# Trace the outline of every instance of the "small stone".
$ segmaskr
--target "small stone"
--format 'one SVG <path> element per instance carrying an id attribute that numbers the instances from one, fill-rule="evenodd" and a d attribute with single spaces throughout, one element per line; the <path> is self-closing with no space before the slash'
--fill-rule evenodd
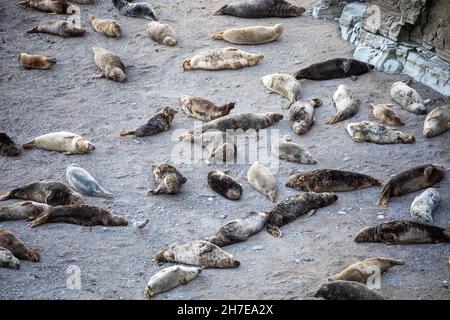
<path id="1" fill-rule="evenodd" d="M 344 157 L 343 160 L 344 161 L 346 162 L 351 160 L 351 157 Z"/>
<path id="2" fill-rule="evenodd" d="M 219 218 L 224 219 L 228 216 L 225 214 L 223 214 L 219 216 Z"/>
<path id="3" fill-rule="evenodd" d="M 257 246 L 253 246 L 252 249 L 255 250 L 259 250 L 257 251 L 262 250 L 265 248 L 261 245 L 255 245 Z"/>
<path id="4" fill-rule="evenodd" d="M 377 215 L 377 218 L 380 220 L 382 220 L 386 217 L 384 215 L 380 214 L 381 215 Z"/>
<path id="5" fill-rule="evenodd" d="M 341 215 L 345 215 L 348 213 L 346 211 L 342 210 L 337 212 L 339 213 L 337 214 Z"/>
<path id="6" fill-rule="evenodd" d="M 137 144 L 141 144 L 141 141 L 137 140 L 138 139 L 133 139 L 133 142 Z"/>
<path id="7" fill-rule="evenodd" d="M 303 261 L 306 262 L 310 262 L 314 261 L 314 258 L 306 256 L 300 258 L 302 262 Z"/>
<path id="8" fill-rule="evenodd" d="M 119 178 L 124 178 L 130 175 L 128 174 L 119 174 L 115 176 L 116 178 L 121 179 Z"/>
<path id="9" fill-rule="evenodd" d="M 211 201 L 214 199 L 211 197 L 209 197 L 208 200 Z"/>

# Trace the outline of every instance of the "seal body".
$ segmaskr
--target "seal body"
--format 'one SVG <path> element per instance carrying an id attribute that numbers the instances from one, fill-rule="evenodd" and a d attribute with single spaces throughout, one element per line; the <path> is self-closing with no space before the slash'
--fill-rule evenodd
<path id="1" fill-rule="evenodd" d="M 64 14 L 68 13 L 67 10 L 70 5 L 71 5 L 68 1 L 64 0 L 27 0 L 19 2 L 20 5 L 24 5 L 31 8 L 46 12 L 57 14 Z"/>
<path id="2" fill-rule="evenodd" d="M 217 15 L 227 15 L 245 18 L 254 18 L 277 17 L 287 18 L 300 16 L 305 12 L 305 8 L 293 5 L 283 0 L 250 0 L 243 2 L 236 2 L 223 6 L 212 14 Z"/>
<path id="3" fill-rule="evenodd" d="M 93 77 L 94 79 L 98 79 L 106 77 L 108 79 L 119 82 L 122 82 L 126 80 L 125 67 L 121 59 L 118 55 L 103 48 L 93 47 L 92 49 L 94 53 L 94 60 L 97 67 L 101 70 L 100 74 Z"/>
<path id="4" fill-rule="evenodd" d="M 242 193 L 242 188 L 240 184 L 231 176 L 227 175 L 228 171 L 226 170 L 214 170 L 209 172 L 207 178 L 208 184 L 213 190 L 229 200 L 240 200 Z"/>
<path id="5" fill-rule="evenodd" d="M 439 205 L 440 199 L 440 195 L 438 191 L 433 188 L 429 188 L 421 194 L 415 198 L 411 205 L 410 209 L 410 213 L 413 218 L 421 222 L 425 222 L 431 223 L 433 222 L 433 218 L 432 214 L 435 208 Z"/>
<path id="6" fill-rule="evenodd" d="M 268 215 L 269 215 L 266 225 L 266 231 L 275 237 L 282 237 L 283 234 L 279 227 L 287 224 L 308 213 L 313 214 L 318 209 L 329 205 L 338 200 L 338 196 L 331 193 L 321 193 L 308 192 L 286 198 L 269 211 Z"/>
<path id="7" fill-rule="evenodd" d="M 409 135 L 397 130 L 391 129 L 381 124 L 369 121 L 363 121 L 361 122 L 353 123 L 349 123 L 346 127 L 347 131 L 354 141 L 359 142 L 369 142 L 379 144 L 396 144 L 401 143 L 406 144 L 410 144 L 415 142 L 415 138 L 413 135 Z"/>
<path id="8" fill-rule="evenodd" d="M 46 70 L 51 69 L 54 64 L 56 64 L 56 60 L 42 55 L 30 55 L 25 53 L 21 53 L 19 60 L 22 66 L 27 69 L 33 69 Z"/>
<path id="9" fill-rule="evenodd" d="M 376 104 L 378 105 L 371 104 L 370 106 L 373 110 L 373 115 L 376 120 L 384 124 L 389 125 L 396 126 L 400 126 L 404 125 L 403 123 L 395 111 L 392 109 L 393 105 L 391 104 Z"/>
<path id="10" fill-rule="evenodd" d="M 333 281 L 342 280 L 358 282 L 365 284 L 370 277 L 374 275 L 374 271 L 378 271 L 380 275 L 392 267 L 398 265 L 404 265 L 404 261 L 394 259 L 379 257 L 374 257 L 363 260 L 351 265 L 339 273 L 329 278 L 328 281 Z"/>
<path id="11" fill-rule="evenodd" d="M 0 268 L 20 269 L 20 260 L 15 257 L 10 250 L 0 247 Z"/>
<path id="12" fill-rule="evenodd" d="M 391 87 L 390 93 L 393 100 L 397 102 L 402 108 L 409 112 L 421 115 L 427 113 L 426 109 L 424 105 L 424 102 L 422 98 L 416 90 L 410 87 L 402 81 L 394 83 Z"/>
<path id="13" fill-rule="evenodd" d="M 247 179 L 250 185 L 259 192 L 267 196 L 272 202 L 276 202 L 277 198 L 277 185 L 276 178 L 268 168 L 258 161 L 256 161 L 249 169 L 247 173 Z"/>
<path id="14" fill-rule="evenodd" d="M 450 129 L 450 104 L 445 106 L 439 107 L 432 110 L 427 116 L 424 123 L 423 133 L 427 138 L 431 138 L 441 134 L 445 132 Z"/>
<path id="15" fill-rule="evenodd" d="M 282 24 L 277 24 L 273 27 L 255 26 L 240 28 L 233 28 L 220 32 L 213 33 L 211 36 L 212 39 L 219 40 L 224 40 L 231 43 L 244 45 L 251 44 L 262 44 L 271 42 L 275 41 L 280 37 L 283 32 L 284 28 Z"/>
<path id="16" fill-rule="evenodd" d="M 26 143 L 21 146 L 26 149 L 29 148 L 45 149 L 44 150 L 61 152 L 65 154 L 84 154 L 96 149 L 95 146 L 90 142 L 82 137 L 76 134 L 69 132 L 56 132 L 47 134 L 37 137 Z"/>
<path id="17" fill-rule="evenodd" d="M 110 19 L 100 19 L 91 14 L 89 14 L 89 20 L 94 30 L 99 33 L 103 34 L 109 37 L 120 37 L 121 35 L 121 27 L 117 21 Z"/>
<path id="18" fill-rule="evenodd" d="M 427 224 L 411 221 L 398 220 L 380 224 L 374 227 L 367 227 L 360 230 L 353 240 L 356 242 L 380 242 L 389 245 L 422 244 L 429 243 L 450 243 L 450 230 Z"/>
<path id="19" fill-rule="evenodd" d="M 0 132 L 0 155 L 3 156 L 7 156 L 12 157 L 19 156 L 22 152 L 22 148 L 15 143 L 13 139 L 8 136 L 9 135 L 4 132 Z"/>
<path id="20" fill-rule="evenodd" d="M 26 32 L 29 33 L 46 33 L 55 35 L 66 38 L 71 37 L 83 36 L 86 32 L 86 30 L 70 21 L 64 20 L 49 20 L 41 23 L 36 27 Z"/>
<path id="21" fill-rule="evenodd" d="M 247 240 L 250 236 L 259 232 L 263 229 L 265 225 L 268 218 L 268 213 L 264 212 L 257 213 L 255 212 L 250 212 L 245 217 L 238 219 L 232 220 L 220 227 L 219 231 L 215 235 L 211 237 L 207 238 L 207 241 L 216 245 L 222 247 L 235 243 L 241 242 Z"/>
<path id="22" fill-rule="evenodd" d="M 286 186 L 298 190 L 308 192 L 342 192 L 351 191 L 363 188 L 367 188 L 373 186 L 383 186 L 384 182 L 368 175 L 353 172 L 327 169 L 321 169 L 308 172 L 299 173 L 289 177 Z"/>
<path id="23" fill-rule="evenodd" d="M 390 203 L 391 197 L 398 196 L 408 193 L 414 192 L 418 190 L 431 187 L 440 181 L 444 178 L 444 170 L 443 166 L 428 164 L 412 168 L 390 178 L 383 188 L 380 196 L 378 200 L 378 205 L 386 206 Z"/>
<path id="24" fill-rule="evenodd" d="M 159 271 L 154 275 L 150 279 L 144 292 L 144 297 L 147 299 L 151 299 L 155 295 L 159 293 L 165 292 L 175 288 L 181 285 L 184 285 L 193 280 L 201 273 L 202 269 L 197 267 L 184 266 L 180 265 L 168 267 Z"/>
<path id="25" fill-rule="evenodd" d="M 210 121 L 224 116 L 229 114 L 231 110 L 235 108 L 235 102 L 231 102 L 222 106 L 217 106 L 212 102 L 200 97 L 182 96 L 178 99 L 183 110 L 188 116 L 193 117 L 202 121 Z"/>
<path id="26" fill-rule="evenodd" d="M 344 85 L 339 85 L 337 90 L 333 96 L 333 100 L 337 113 L 336 115 L 327 121 L 327 124 L 335 124 L 339 122 L 343 121 L 352 117 L 359 111 L 359 100 L 353 93 L 348 86 Z"/>
<path id="27" fill-rule="evenodd" d="M 0 247 L 7 249 L 17 258 L 21 260 L 31 261 L 32 262 L 36 262 L 40 261 L 40 256 L 38 252 L 34 250 L 30 249 L 16 236 L 11 232 L 5 229 L 0 229 Z"/>
<path id="28" fill-rule="evenodd" d="M 167 249 L 159 251 L 155 257 L 156 262 L 174 262 L 198 266 L 204 268 L 234 268 L 239 266 L 240 262 L 234 258 L 234 256 L 223 250 L 219 247 L 211 243 L 204 241 L 193 241 L 185 243 L 172 245 Z"/>
<path id="29" fill-rule="evenodd" d="M 370 64 L 352 59 L 339 58 L 335 59 L 329 60 L 323 62 L 314 64 L 306 68 L 300 70 L 295 73 L 294 76 L 297 80 L 304 79 L 320 81 L 323 80 L 327 80 L 345 78 L 357 76 L 368 72 L 374 68 L 374 66 Z"/>
<path id="30" fill-rule="evenodd" d="M 201 52 L 193 56 L 191 59 L 187 59 L 183 61 L 183 71 L 196 70 L 196 69 L 209 70 L 234 70 L 256 65 L 263 59 L 263 55 L 258 53 L 250 53 L 231 47 L 223 48 L 212 49 L 208 51 Z"/>
<path id="31" fill-rule="evenodd" d="M 165 106 L 164 108 L 156 113 L 143 125 L 134 130 L 129 131 L 125 130 L 122 131 L 118 134 L 121 136 L 133 135 L 137 137 L 141 137 L 154 135 L 160 133 L 167 131 L 171 128 L 172 122 L 177 112 L 176 110 L 169 106 Z"/>
<path id="32" fill-rule="evenodd" d="M 33 228 L 46 223 L 66 223 L 84 226 L 95 226 L 99 225 L 104 226 L 127 226 L 128 222 L 126 219 L 111 213 L 104 209 L 96 206 L 88 205 L 71 205 L 67 206 L 59 206 L 51 207 L 40 215 L 28 225 Z"/>
<path id="33" fill-rule="evenodd" d="M 300 164 L 312 164 L 310 165 L 316 164 L 316 161 L 308 150 L 304 147 L 300 145 L 293 142 L 289 136 L 285 136 L 281 139 L 275 140 L 272 146 L 271 152 L 274 156 L 279 158 L 279 159 L 288 161 L 292 162 L 296 162 Z"/>
<path id="34" fill-rule="evenodd" d="M 302 96 L 302 88 L 300 83 L 293 77 L 289 75 L 285 74 L 270 74 L 272 75 L 267 75 L 261 78 L 262 82 L 266 88 L 285 97 L 289 99 L 289 103 L 283 109 L 288 109 L 295 101 L 299 100 Z"/>
<path id="35" fill-rule="evenodd" d="M 173 166 L 169 164 L 156 164 L 152 166 L 152 171 L 154 175 L 155 181 L 158 185 L 156 189 L 152 189 L 148 190 L 147 195 L 149 196 L 158 194 L 162 193 L 169 194 L 175 194 L 180 192 L 182 185 L 186 183 L 187 179 Z"/>
<path id="36" fill-rule="evenodd" d="M 316 107 L 320 107 L 324 103 L 319 99 L 313 99 L 311 100 L 302 100 L 296 101 L 289 107 L 288 118 L 291 125 L 292 129 L 296 134 L 300 135 L 304 134 L 309 131 L 315 120 L 314 113 Z"/>
<path id="37" fill-rule="evenodd" d="M 50 207 L 49 205 L 36 202 L 28 201 L 26 202 L 16 203 L 12 205 L 4 207 L 0 207 L 0 221 L 13 220 L 32 220 L 38 216 Z"/>
<path id="38" fill-rule="evenodd" d="M 321 297 L 327 300 L 386 300 L 382 296 L 374 291 L 369 289 L 367 286 L 357 282 L 341 280 L 337 280 L 339 281 L 335 281 L 321 284 L 318 290 L 314 294 L 315 297 Z"/>
<path id="39" fill-rule="evenodd" d="M 16 188 L 6 193 L 0 194 L 0 201 L 3 201 L 13 199 L 17 199 L 28 200 L 47 204 L 51 206 L 62 205 L 83 204 L 83 200 L 80 194 L 73 191 L 66 185 L 62 183 L 53 181 L 41 181 L 39 182 L 32 182 L 21 187 Z"/>
<path id="40" fill-rule="evenodd" d="M 66 172 L 66 179 L 71 187 L 78 192 L 85 195 L 102 197 L 106 198 L 110 198 L 114 197 L 113 194 L 107 191 L 99 185 L 99 183 L 85 170 L 77 165 L 72 164 L 67 167 Z"/>
<path id="41" fill-rule="evenodd" d="M 151 39 L 159 43 L 169 46 L 175 46 L 177 43 L 177 38 L 175 33 L 173 29 L 167 24 L 163 24 L 156 21 L 151 21 L 147 26 L 147 33 Z"/>
<path id="42" fill-rule="evenodd" d="M 112 0 L 113 5 L 117 8 L 122 15 L 132 17 L 149 19 L 153 20 L 157 20 L 156 15 L 153 9 L 149 3 L 143 2 L 132 3 L 122 0 Z"/>

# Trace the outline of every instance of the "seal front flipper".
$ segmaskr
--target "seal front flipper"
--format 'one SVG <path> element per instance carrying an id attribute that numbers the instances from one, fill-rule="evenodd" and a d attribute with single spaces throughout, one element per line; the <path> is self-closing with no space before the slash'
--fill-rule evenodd
<path id="1" fill-rule="evenodd" d="M 309 216 L 311 216 L 315 214 L 317 210 L 315 209 L 313 209 L 307 212 L 308 217 Z"/>
<path id="2" fill-rule="evenodd" d="M 268 224 L 266 227 L 266 231 L 273 236 L 279 238 L 281 238 L 283 234 L 282 232 L 277 226 Z"/>
<path id="3" fill-rule="evenodd" d="M 108 198 L 114 198 L 114 195 L 110 192 L 109 192 L 106 190 L 100 187 L 98 190 L 93 190 L 93 192 L 97 195 L 101 197 Z"/>
<path id="4" fill-rule="evenodd" d="M 106 77 L 104 73 L 102 71 L 102 73 L 95 75 L 94 74 L 91 78 L 92 80 L 96 80 L 101 79 Z"/>

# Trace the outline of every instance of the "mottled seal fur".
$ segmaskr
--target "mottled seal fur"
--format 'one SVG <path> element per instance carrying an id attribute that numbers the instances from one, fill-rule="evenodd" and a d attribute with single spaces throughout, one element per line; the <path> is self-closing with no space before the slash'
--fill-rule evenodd
<path id="1" fill-rule="evenodd" d="M 125 130 L 120 131 L 119 135 L 122 136 L 133 135 L 139 137 L 149 136 L 157 134 L 163 132 L 167 131 L 171 128 L 172 122 L 177 112 L 176 110 L 169 106 L 165 106 L 164 108 L 156 113 L 143 125 L 134 130 L 129 131 Z"/>
<path id="2" fill-rule="evenodd" d="M 157 20 L 156 14 L 150 4 L 145 2 L 132 3 L 122 0 L 112 0 L 113 5 L 117 8 L 122 15 L 132 17 L 149 19 L 153 20 Z"/>
<path id="3" fill-rule="evenodd" d="M 66 172 L 66 179 L 71 187 L 78 192 L 85 195 L 102 197 L 107 198 L 114 198 L 113 194 L 109 192 L 100 186 L 98 182 L 85 170 L 77 165 L 72 164 L 67 167 Z"/>
<path id="4" fill-rule="evenodd" d="M 99 33 L 103 34 L 109 37 L 120 37 L 121 35 L 121 28 L 120 24 L 116 21 L 112 19 L 100 19 L 95 16 L 91 14 L 89 14 L 88 18 L 94 30 Z"/>
<path id="5" fill-rule="evenodd" d="M 446 105 L 444 106 L 435 108 L 428 114 L 425 120 L 424 124 L 423 133 L 427 138 L 431 138 L 441 134 L 445 132 L 450 129 L 450 105 Z"/>
<path id="6" fill-rule="evenodd" d="M 231 43 L 238 44 L 262 44 L 271 42 L 275 41 L 280 37 L 283 32 L 284 28 L 282 24 L 278 23 L 272 27 L 258 26 L 254 26 L 239 28 L 233 28 L 220 32 L 216 32 L 211 35 L 211 38 L 217 40 L 224 40 Z"/>
<path id="7" fill-rule="evenodd" d="M 415 198 L 411 205 L 410 209 L 410 213 L 412 217 L 420 222 L 431 223 L 433 222 L 433 218 L 432 214 L 435 208 L 439 205 L 441 198 L 439 192 L 433 188 L 429 188 Z"/>
<path id="8" fill-rule="evenodd" d="M 323 298 L 327 300 L 385 300 L 384 297 L 374 291 L 369 289 L 367 286 L 357 282 L 341 280 L 337 280 L 339 281 L 335 281 L 321 284 L 318 290 L 314 293 L 314 297 L 319 297 Z"/>
<path id="9" fill-rule="evenodd" d="M 299 100 L 302 96 L 302 88 L 300 83 L 293 77 L 289 75 L 285 74 L 272 74 L 262 77 L 261 80 L 266 88 L 285 97 L 289 99 L 289 103 L 286 104 L 283 108 L 284 110 L 288 109 L 295 101 Z"/>
<path id="10" fill-rule="evenodd" d="M 177 43 L 177 38 L 175 33 L 173 29 L 167 24 L 163 24 L 156 21 L 151 21 L 147 26 L 147 33 L 151 39 L 159 43 L 169 46 L 175 46 Z"/>
<path id="11" fill-rule="evenodd" d="M 402 108 L 409 112 L 421 115 L 427 113 L 425 106 L 424 100 L 422 98 L 416 90 L 410 87 L 405 83 L 401 81 L 394 83 L 391 87 L 390 93 L 393 100 L 397 102 Z"/>
<path id="12" fill-rule="evenodd" d="M 230 102 L 222 106 L 217 106 L 209 100 L 199 97 L 188 96 L 186 95 L 178 98 L 183 110 L 188 116 L 193 117 L 202 121 L 210 121 L 228 115 L 235 106 L 235 102 Z"/>
<path id="13" fill-rule="evenodd" d="M 54 151 L 61 152 L 68 155 L 77 154 L 84 154 L 96 149 L 95 148 L 95 145 L 89 141 L 79 135 L 69 132 L 56 132 L 43 135 L 35 138 L 22 145 L 23 149 L 33 148 L 42 149 L 50 151 Z"/>
<path id="14" fill-rule="evenodd" d="M 0 268 L 19 269 L 20 267 L 20 260 L 15 257 L 10 250 L 0 247 Z"/>
<path id="15" fill-rule="evenodd" d="M 118 55 L 103 48 L 93 47 L 94 59 L 96 65 L 101 71 L 101 73 L 92 77 L 93 79 L 97 79 L 106 78 L 114 81 L 121 82 L 126 81 L 125 66 Z"/>
<path id="16" fill-rule="evenodd" d="M 224 197 L 230 200 L 240 200 L 242 193 L 242 186 L 232 177 L 227 174 L 229 170 L 214 170 L 209 172 L 207 177 L 208 185 L 215 191 Z"/>
<path id="17" fill-rule="evenodd" d="M 293 142 L 289 136 L 285 136 L 281 139 L 278 139 L 273 142 L 271 151 L 274 156 L 279 158 L 279 159 L 292 162 L 296 162 L 300 164 L 309 164 L 313 165 L 317 163 L 309 151 L 304 147 L 300 145 Z"/>
<path id="18" fill-rule="evenodd" d="M 395 105 L 391 104 L 370 104 L 370 108 L 374 109 L 373 110 L 373 115 L 376 120 L 384 124 L 389 125 L 396 126 L 400 126 L 404 125 L 403 123 L 397 114 L 392 108 Z"/>
<path id="19" fill-rule="evenodd" d="M 356 60 L 352 59 L 338 58 L 314 64 L 306 68 L 300 70 L 295 73 L 294 76 L 297 80 L 305 79 L 318 81 L 345 78 L 351 77 L 355 77 L 368 72 L 374 68 L 374 66 L 370 64 Z"/>
<path id="20" fill-rule="evenodd" d="M 258 161 L 255 161 L 249 169 L 247 173 L 247 178 L 248 182 L 254 189 L 263 194 L 267 196 L 272 202 L 276 202 L 277 198 L 277 190 L 278 190 L 276 178 L 272 173 L 269 168 L 268 168 Z"/>
<path id="21" fill-rule="evenodd" d="M 32 55 L 24 53 L 20 53 L 19 60 L 22 66 L 26 69 L 31 69 L 46 70 L 51 69 L 54 64 L 56 64 L 56 59 L 51 58 L 41 55 Z"/>
<path id="22" fill-rule="evenodd" d="M 357 114 L 359 110 L 359 105 L 360 101 L 353 93 L 348 86 L 344 85 L 339 85 L 337 90 L 333 96 L 333 100 L 335 107 L 337 111 L 337 114 L 328 120 L 326 124 L 335 124 L 350 118 Z"/>
<path id="23" fill-rule="evenodd" d="M 47 12 L 55 14 L 68 14 L 67 10 L 71 4 L 71 3 L 65 0 L 24 0 L 26 1 L 21 1 L 17 4 L 26 6 L 35 9 L 45 12 Z"/>
<path id="24" fill-rule="evenodd" d="M 369 142 L 379 144 L 396 144 L 401 143 L 406 144 L 410 144 L 415 142 L 415 138 L 413 135 L 409 135 L 397 130 L 392 129 L 384 125 L 377 123 L 369 121 L 364 121 L 360 122 L 354 123 L 349 123 L 346 127 L 347 131 L 353 140 L 357 142 Z"/>
<path id="25" fill-rule="evenodd" d="M 314 99 L 310 100 L 303 100 L 295 101 L 289 108 L 288 115 L 288 119 L 291 125 L 292 129 L 296 134 L 300 135 L 304 134 L 309 131 L 315 120 L 314 113 L 316 107 L 322 106 L 323 102 L 319 99 Z"/>
<path id="26" fill-rule="evenodd" d="M 182 185 L 186 183 L 187 179 L 173 166 L 169 164 L 156 164 L 151 167 L 154 175 L 155 181 L 158 185 L 156 189 L 149 189 L 147 193 L 148 196 L 155 195 L 163 193 L 168 194 L 175 194 L 180 192 Z"/>
<path id="27" fill-rule="evenodd" d="M 227 15 L 245 18 L 255 18 L 278 17 L 285 18 L 301 16 L 305 12 L 305 8 L 293 5 L 286 1 L 282 0 L 251 0 L 243 2 L 236 2 L 223 6 L 212 14 L 215 15 Z"/>
<path id="28" fill-rule="evenodd" d="M 50 20 L 39 23 L 40 24 L 32 29 L 27 31 L 27 33 L 46 33 L 59 36 L 64 38 L 71 37 L 83 36 L 86 32 L 86 30 L 70 21 L 64 20 Z"/>
<path id="29" fill-rule="evenodd" d="M 22 152 L 22 148 L 14 142 L 14 140 L 5 133 L 0 131 L 0 155 L 3 156 L 7 156 L 12 157 L 19 156 Z"/>
<path id="30" fill-rule="evenodd" d="M 10 206 L 0 207 L 0 221 L 13 220 L 32 220 L 38 216 L 50 207 L 49 205 L 41 203 L 30 201 L 16 203 Z"/>
<path id="31" fill-rule="evenodd" d="M 40 255 L 37 251 L 30 249 L 15 235 L 11 232 L 5 229 L 0 229 L 0 247 L 7 249 L 17 258 L 21 260 L 36 262 L 40 261 Z"/>

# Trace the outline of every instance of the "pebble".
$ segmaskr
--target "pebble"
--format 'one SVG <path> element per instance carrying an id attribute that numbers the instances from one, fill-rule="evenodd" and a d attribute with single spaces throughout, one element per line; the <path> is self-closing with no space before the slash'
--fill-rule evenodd
<path id="1" fill-rule="evenodd" d="M 137 144 L 141 144 L 141 141 L 134 139 L 133 138 L 133 142 Z"/>
<path id="2" fill-rule="evenodd" d="M 337 214 L 341 215 L 345 215 L 348 213 L 346 211 L 342 210 L 337 212 L 339 213 Z"/>
<path id="3" fill-rule="evenodd" d="M 344 156 L 343 161 L 347 162 L 351 160 L 351 157 L 345 157 Z"/>
<path id="4" fill-rule="evenodd" d="M 252 249 L 256 251 L 256 250 L 260 251 L 258 250 L 262 250 L 265 248 L 261 245 L 255 245 L 257 246 L 253 246 Z"/>
<path id="5" fill-rule="evenodd" d="M 219 218 L 224 219 L 228 216 L 225 214 L 223 214 L 219 216 Z"/>
<path id="6" fill-rule="evenodd" d="M 377 215 L 377 218 L 380 220 L 382 220 L 386 217 L 383 215 Z"/>
<path id="7" fill-rule="evenodd" d="M 121 179 L 119 178 L 124 178 L 130 175 L 128 174 L 119 174 L 115 176 L 116 178 Z"/>

